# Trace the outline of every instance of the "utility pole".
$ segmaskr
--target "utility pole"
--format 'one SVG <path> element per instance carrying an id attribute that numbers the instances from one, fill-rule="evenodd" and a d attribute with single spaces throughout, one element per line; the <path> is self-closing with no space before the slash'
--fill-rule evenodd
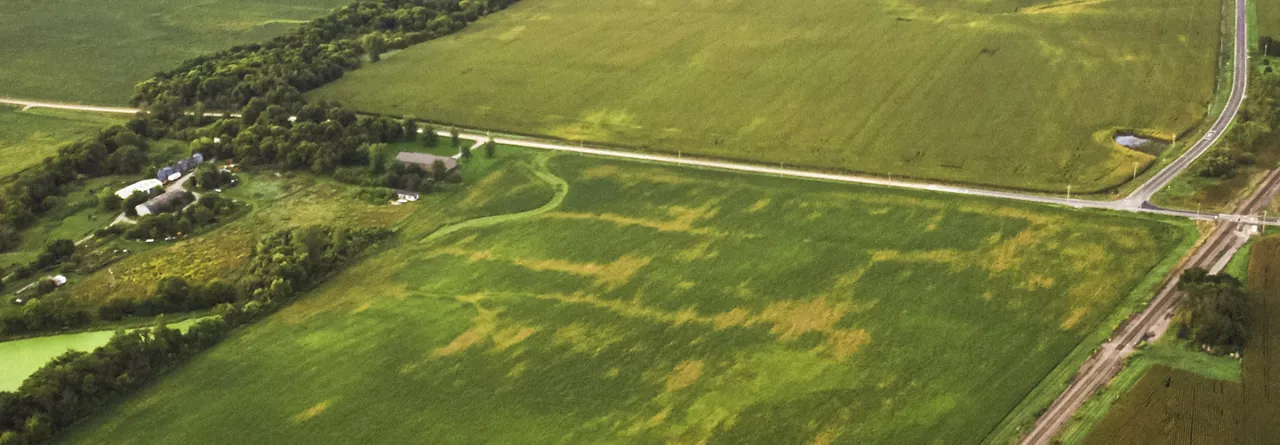
<path id="1" fill-rule="evenodd" d="M 1069 184 L 1067 188 L 1067 199 L 1070 200 L 1071 198 L 1071 187 L 1073 187 Z"/>
<path id="2" fill-rule="evenodd" d="M 1136 172 L 1138 168 L 1138 163 L 1135 162 L 1134 165 L 1133 171 L 1133 175 L 1131 179 L 1136 179 Z"/>

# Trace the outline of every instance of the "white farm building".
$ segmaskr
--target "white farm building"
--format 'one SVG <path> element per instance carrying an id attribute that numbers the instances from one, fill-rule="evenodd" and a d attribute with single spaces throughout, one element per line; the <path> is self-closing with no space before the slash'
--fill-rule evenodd
<path id="1" fill-rule="evenodd" d="M 163 183 L 156 179 L 148 179 L 137 182 L 119 190 L 114 194 L 122 199 L 126 199 L 134 193 L 139 191 L 148 192 L 158 187 L 163 187 Z"/>

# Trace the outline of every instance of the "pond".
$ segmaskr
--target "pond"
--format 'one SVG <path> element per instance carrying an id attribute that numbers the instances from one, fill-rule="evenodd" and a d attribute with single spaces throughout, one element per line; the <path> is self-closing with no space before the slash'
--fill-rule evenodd
<path id="1" fill-rule="evenodd" d="M 1155 139 L 1147 138 L 1130 133 L 1117 133 L 1114 137 L 1115 142 L 1122 146 L 1149 154 L 1158 155 L 1169 145 L 1167 142 Z"/>
<path id="2" fill-rule="evenodd" d="M 114 334 L 115 330 L 100 331 L 66 334 L 0 342 L 0 391 L 12 391 L 17 389 L 25 379 L 54 358 L 70 350 L 89 351 L 106 344 Z M 190 319 L 184 321 L 170 324 L 170 327 L 183 331 L 201 319 Z"/>

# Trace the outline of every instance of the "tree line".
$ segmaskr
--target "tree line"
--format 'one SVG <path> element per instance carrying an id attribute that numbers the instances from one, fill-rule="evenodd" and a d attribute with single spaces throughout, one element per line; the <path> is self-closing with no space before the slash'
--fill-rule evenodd
<path id="1" fill-rule="evenodd" d="M 212 54 L 187 60 L 175 69 L 160 73 L 136 86 L 133 103 L 140 106 L 171 103 L 181 106 L 197 106 L 228 110 L 241 108 L 257 97 L 273 103 L 300 102 L 302 93 L 338 79 L 347 71 L 359 67 L 364 56 L 375 63 L 385 51 L 403 48 L 454 32 L 480 17 L 505 8 L 516 0 L 361 0 L 336 10 L 266 42 L 238 46 Z"/>
<path id="2" fill-rule="evenodd" d="M 249 275 L 236 286 L 217 280 L 195 285 L 175 276 L 162 280 L 149 300 L 151 305 L 190 310 L 206 305 L 216 305 L 217 315 L 196 323 L 185 333 L 169 328 L 162 321 L 154 329 L 117 332 L 107 344 L 90 352 L 69 352 L 55 359 L 27 378 L 16 392 L 0 392 L 0 445 L 34 445 L 48 442 L 56 433 L 93 414 L 178 365 L 198 352 L 214 345 L 233 329 L 268 314 L 325 279 L 359 254 L 390 235 L 390 231 L 374 229 L 352 229 L 312 226 L 277 232 L 261 240 L 254 248 Z M 139 308 L 121 308 L 112 309 L 125 311 Z"/>

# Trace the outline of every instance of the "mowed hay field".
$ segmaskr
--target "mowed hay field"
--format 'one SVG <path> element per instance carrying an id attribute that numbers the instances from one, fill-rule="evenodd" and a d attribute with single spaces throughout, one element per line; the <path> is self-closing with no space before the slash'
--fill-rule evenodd
<path id="1" fill-rule="evenodd" d="M 335 99 L 362 110 L 432 119 L 463 125 L 776 164 L 901 175 L 1026 189 L 1085 192 L 1121 184 L 1154 158 L 1113 144 L 1108 137 L 1117 127 L 1140 128 L 1169 137 L 1203 120 L 1214 86 L 1223 4 L 1209 0 L 1012 0 L 972 1 L 902 0 L 784 2 L 757 0 L 694 2 L 670 0 L 525 0 L 450 37 L 408 48 L 312 93 L 314 98 Z"/>
<path id="2" fill-rule="evenodd" d="M 7 177 L 39 163 L 44 159 L 52 155 L 63 145 L 83 137 L 94 134 L 103 127 L 112 124 L 123 123 L 124 119 L 120 117 L 100 114 L 59 110 L 37 109 L 22 111 L 17 108 L 0 105 L 0 160 L 0 179 Z"/>
<path id="3" fill-rule="evenodd" d="M 228 48 L 234 45 L 266 40 L 302 22 L 322 15 L 332 8 L 347 5 L 348 0 L 123 0 L 101 1 L 51 0 L 0 0 L 0 80 L 0 96 L 114 105 L 126 104 L 132 96 L 135 84 L 150 77 L 154 72 L 167 70 L 192 57 Z"/>
<path id="4" fill-rule="evenodd" d="M 412 443 L 629 444 L 633 443 L 798 444 L 980 442 L 1087 335 L 1178 241 L 1185 231 L 1154 220 L 917 193 L 609 161 L 582 157 L 517 154 L 503 147 L 506 167 L 469 179 L 468 188 L 488 191 L 429 204 L 409 219 L 393 246 L 338 275 L 307 297 L 241 332 L 125 403 L 75 429 L 61 443 Z M 464 214 L 491 215 L 494 209 L 508 214 L 474 219 L 433 232 L 434 224 Z"/>

